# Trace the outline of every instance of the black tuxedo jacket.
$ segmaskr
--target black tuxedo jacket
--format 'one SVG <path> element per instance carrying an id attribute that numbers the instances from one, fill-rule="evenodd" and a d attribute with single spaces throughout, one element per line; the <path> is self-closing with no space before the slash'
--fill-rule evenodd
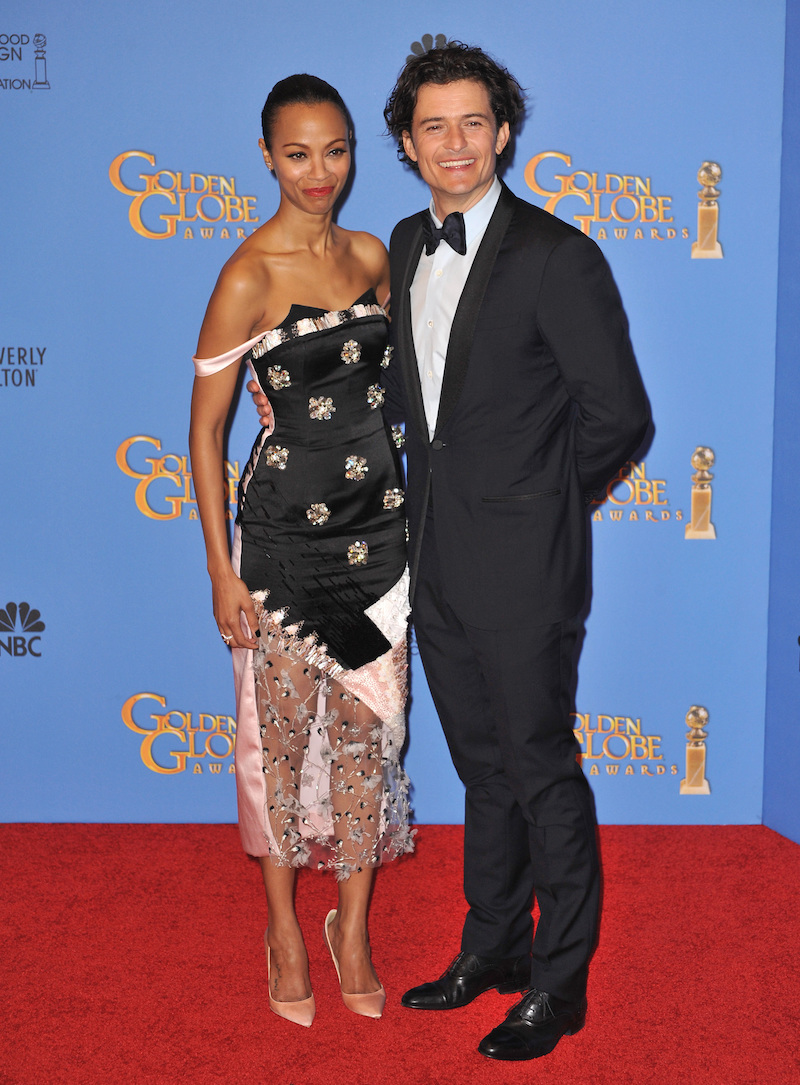
<path id="1" fill-rule="evenodd" d="M 480 628 L 557 622 L 580 611 L 586 592 L 587 505 L 641 443 L 649 420 L 648 406 L 629 339 L 627 319 L 607 263 L 593 240 L 554 216 L 517 198 L 504 186 L 465 286 L 452 326 L 434 439 L 428 437 L 412 334 L 409 292 L 422 248 L 422 213 L 401 221 L 393 231 L 390 248 L 393 358 L 386 375 L 389 413 L 406 418 L 407 502 L 412 579 L 424 536 L 426 513 L 430 501 L 446 599 L 462 620 Z"/>

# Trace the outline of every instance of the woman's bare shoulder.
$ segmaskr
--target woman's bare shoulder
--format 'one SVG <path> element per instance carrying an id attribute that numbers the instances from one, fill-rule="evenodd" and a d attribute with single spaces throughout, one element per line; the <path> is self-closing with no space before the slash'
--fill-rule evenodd
<path id="1" fill-rule="evenodd" d="M 269 297 L 271 276 L 268 259 L 262 244 L 247 244 L 256 238 L 252 235 L 231 256 L 220 271 L 206 311 L 198 347 L 198 357 L 214 357 L 249 339 L 265 321 L 265 301 Z"/>
<path id="2" fill-rule="evenodd" d="M 269 253 L 263 239 L 258 239 L 254 233 L 239 246 L 223 266 L 218 277 L 218 287 L 239 294 L 245 294 L 250 290 L 262 291 L 270 276 Z"/>
<path id="3" fill-rule="evenodd" d="M 365 231 L 355 231 L 347 230 L 346 234 L 354 255 L 365 261 L 379 262 L 388 257 L 386 247 L 380 239 Z"/>
<path id="4" fill-rule="evenodd" d="M 364 268 L 370 281 L 376 284 L 381 282 L 385 277 L 388 266 L 388 253 L 384 244 L 376 236 L 364 231 L 347 231 L 347 239 L 353 259 Z"/>

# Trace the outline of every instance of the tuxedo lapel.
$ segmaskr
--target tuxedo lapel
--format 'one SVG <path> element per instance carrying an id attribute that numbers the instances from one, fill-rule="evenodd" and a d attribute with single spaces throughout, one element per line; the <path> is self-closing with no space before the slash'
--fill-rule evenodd
<path id="1" fill-rule="evenodd" d="M 502 242 L 514 213 L 515 196 L 504 185 L 500 198 L 488 225 L 461 295 L 450 332 L 442 389 L 436 424 L 436 434 L 442 428 L 452 413 L 464 384 L 472 340 L 479 310 Z"/>
<path id="2" fill-rule="evenodd" d="M 417 358 L 413 339 L 410 291 L 418 264 L 423 244 L 422 217 L 427 211 L 420 214 L 418 224 L 412 236 L 403 273 L 399 298 L 392 303 L 398 319 L 397 340 L 409 410 L 413 424 L 423 438 L 428 442 L 428 430 L 421 390 Z"/>

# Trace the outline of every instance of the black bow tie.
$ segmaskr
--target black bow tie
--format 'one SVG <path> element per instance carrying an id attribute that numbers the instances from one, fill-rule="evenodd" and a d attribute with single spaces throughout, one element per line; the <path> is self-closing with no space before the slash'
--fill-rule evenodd
<path id="1" fill-rule="evenodd" d="M 464 215 L 460 212 L 452 212 L 445 217 L 441 230 L 436 228 L 430 213 L 425 214 L 422 222 L 425 245 L 426 255 L 433 255 L 441 240 L 446 241 L 454 251 L 463 256 L 467 249 L 465 232 Z"/>

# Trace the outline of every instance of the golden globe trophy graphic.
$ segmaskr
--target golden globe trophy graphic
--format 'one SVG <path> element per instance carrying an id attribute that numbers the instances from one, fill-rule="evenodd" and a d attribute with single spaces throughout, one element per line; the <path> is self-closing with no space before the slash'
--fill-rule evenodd
<path id="1" fill-rule="evenodd" d="M 704 728 L 708 724 L 709 714 L 704 706 L 692 705 L 685 718 L 686 726 L 688 727 L 686 753 L 686 777 L 680 782 L 680 795 L 710 795 L 710 787 L 705 776 L 706 758 L 706 749 L 705 740 L 708 736 Z"/>
<path id="2" fill-rule="evenodd" d="M 699 445 L 691 457 L 691 464 L 695 469 L 692 479 L 691 504 L 691 518 L 685 529 L 685 538 L 695 540 L 716 540 L 715 528 L 711 520 L 711 510 L 712 494 L 711 481 L 714 477 L 709 469 L 714 465 L 715 457 L 713 450 Z"/>
<path id="3" fill-rule="evenodd" d="M 720 193 L 716 186 L 722 178 L 722 170 L 718 163 L 707 161 L 702 164 L 697 176 L 698 181 L 703 187 L 698 194 L 700 201 L 698 208 L 698 240 L 692 243 L 691 258 L 696 259 L 723 259 L 722 248 L 717 238 L 719 215 L 719 207 L 717 201 Z"/>
<path id="4" fill-rule="evenodd" d="M 50 85 L 47 77 L 46 54 L 46 46 L 47 40 L 45 34 L 37 33 L 34 37 L 33 41 L 35 57 L 35 80 L 32 85 L 32 89 L 50 89 Z"/>

